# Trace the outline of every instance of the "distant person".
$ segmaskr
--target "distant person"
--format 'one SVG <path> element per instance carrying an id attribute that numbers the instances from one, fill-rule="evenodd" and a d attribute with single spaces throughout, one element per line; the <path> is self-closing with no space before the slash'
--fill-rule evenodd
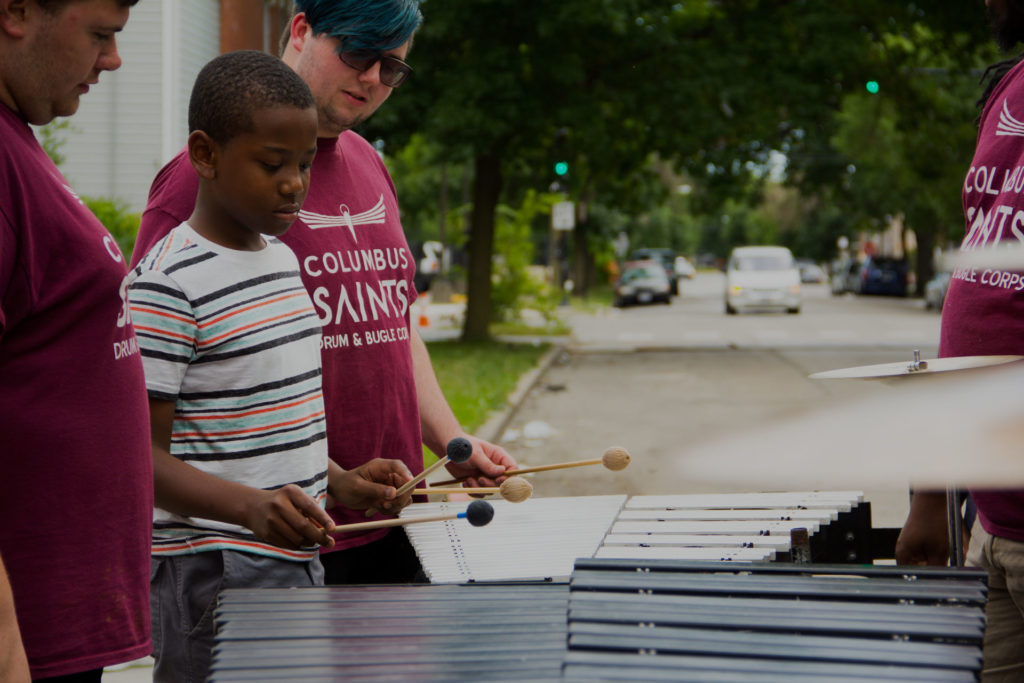
<path id="1" fill-rule="evenodd" d="M 1002 182 L 1024 166 L 1024 66 L 1017 58 L 990 67 L 991 77 L 981 101 L 980 128 L 974 157 L 962 188 L 967 231 L 960 250 L 971 251 L 995 247 L 998 240 L 1021 240 L 1020 233 L 1015 227 L 1024 209 L 1024 199 L 1012 184 Z M 971 534 L 966 563 L 986 569 L 989 575 L 982 681 L 1024 681 L 1024 490 L 971 490 L 970 494 L 978 513 Z M 969 270 L 951 278 L 942 313 L 939 355 L 944 357 L 971 355 L 1024 355 L 1024 292 L 1008 284 L 1012 277 L 974 278 Z M 945 493 L 940 491 L 914 491 L 908 518 L 896 545 L 896 560 L 902 564 L 945 564 L 949 554 Z M 999 46 L 1008 51 L 1024 39 L 1024 4 L 1007 0 L 987 1 Z"/>
<path id="2" fill-rule="evenodd" d="M 152 494 L 152 476 L 143 370 L 125 300 L 126 264 L 112 236 L 86 207 L 44 151 L 30 127 L 76 113 L 80 97 L 97 83 L 100 73 L 121 67 L 114 35 L 126 25 L 133 0 L 0 0 L 0 423 L 0 681 L 7 683 L 49 679 L 99 681 L 104 667 L 146 656 L 151 650 L 148 587 Z"/>
<path id="3" fill-rule="evenodd" d="M 277 239 L 295 221 L 307 191 L 316 145 L 317 118 L 314 98 L 301 78 L 277 58 L 258 51 L 237 51 L 214 59 L 199 72 L 190 100 L 188 154 L 201 185 L 193 214 L 147 252 L 133 272 L 128 294 L 139 337 L 150 400 L 156 507 L 153 534 L 152 598 L 155 681 L 205 681 L 209 671 L 214 633 L 212 615 L 219 591 L 228 588 L 316 586 L 324 582 L 317 546 L 332 547 L 332 520 L 323 508 L 328 495 L 349 506 L 394 505 L 395 489 L 413 476 L 402 462 L 374 460 L 348 473 L 328 459 L 319 349 L 320 323 L 299 275 L 299 264 L 290 249 Z"/>
<path id="4" fill-rule="evenodd" d="M 416 265 L 402 228 L 395 188 L 376 150 L 351 129 L 370 117 L 413 72 L 405 60 L 421 17 L 417 0 L 298 0 L 284 43 L 282 59 L 310 86 L 317 105 L 319 136 L 307 200 L 296 224 L 281 239 L 298 255 L 302 278 L 324 331 L 321 345 L 329 454 L 342 468 L 354 468 L 376 457 L 400 458 L 414 474 L 423 470 L 423 444 L 442 455 L 448 440 L 462 436 L 474 443 L 474 455 L 468 463 L 447 467 L 454 476 L 475 476 L 469 484 L 492 484 L 517 463 L 500 447 L 466 434 L 442 394 L 426 347 L 410 317 L 410 306 L 417 296 L 413 281 Z M 423 579 L 416 555 L 402 528 L 341 536 L 334 547 L 322 551 L 327 584 L 401 582 Z M 138 237 L 136 259 L 192 213 L 199 183 L 184 150 L 165 166 L 154 181 Z M 337 523 L 366 521 L 365 516 L 340 507 L 329 510 Z"/>

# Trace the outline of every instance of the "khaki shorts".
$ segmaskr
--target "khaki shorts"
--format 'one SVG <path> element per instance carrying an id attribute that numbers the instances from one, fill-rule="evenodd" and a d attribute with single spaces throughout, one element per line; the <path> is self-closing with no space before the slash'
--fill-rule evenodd
<path id="1" fill-rule="evenodd" d="M 1024 543 L 990 535 L 976 521 L 973 527 L 967 558 L 967 564 L 985 569 L 988 573 L 988 596 L 986 606 L 986 627 L 984 639 L 982 682 L 987 683 L 998 683 L 1024 680 L 1024 573 Z"/>

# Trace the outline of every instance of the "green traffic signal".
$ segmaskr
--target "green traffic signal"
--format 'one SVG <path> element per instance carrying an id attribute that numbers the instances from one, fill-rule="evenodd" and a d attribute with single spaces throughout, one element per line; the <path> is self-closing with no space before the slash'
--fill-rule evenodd
<path id="1" fill-rule="evenodd" d="M 569 170 L 569 166 L 568 162 L 564 161 L 559 161 L 554 164 L 554 171 L 556 175 L 561 176 L 565 176 Z"/>
<path id="2" fill-rule="evenodd" d="M 874 80 L 868 80 L 865 85 L 866 90 L 871 94 L 877 94 L 880 89 L 879 83 Z"/>

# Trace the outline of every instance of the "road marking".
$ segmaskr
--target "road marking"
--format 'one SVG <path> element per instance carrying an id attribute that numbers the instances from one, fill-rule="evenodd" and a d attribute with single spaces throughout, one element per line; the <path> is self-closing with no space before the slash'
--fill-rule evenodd
<path id="1" fill-rule="evenodd" d="M 697 342 L 705 342 L 721 340 L 724 336 L 721 332 L 714 330 L 692 330 L 683 333 L 681 337 L 684 341 Z"/>
<path id="2" fill-rule="evenodd" d="M 817 336 L 823 339 L 838 340 L 852 339 L 856 336 L 854 331 L 850 330 L 819 330 Z"/>
<path id="3" fill-rule="evenodd" d="M 623 332 L 615 336 L 618 341 L 628 341 L 630 342 L 647 341 L 654 339 L 654 334 L 642 332 Z"/>

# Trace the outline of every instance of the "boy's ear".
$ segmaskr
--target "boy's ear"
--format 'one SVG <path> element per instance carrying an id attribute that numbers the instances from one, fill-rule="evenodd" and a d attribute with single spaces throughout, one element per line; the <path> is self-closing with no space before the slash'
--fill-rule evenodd
<path id="1" fill-rule="evenodd" d="M 212 180 L 216 178 L 216 167 L 220 150 L 216 142 L 201 130 L 195 130 L 188 137 L 188 143 L 189 160 L 201 179 Z"/>

